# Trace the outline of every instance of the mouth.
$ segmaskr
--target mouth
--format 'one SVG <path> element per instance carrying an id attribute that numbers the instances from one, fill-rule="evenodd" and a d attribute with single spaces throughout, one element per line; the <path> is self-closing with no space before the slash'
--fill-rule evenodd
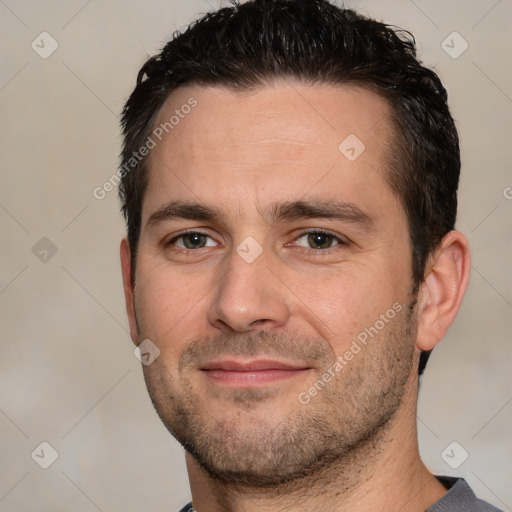
<path id="1" fill-rule="evenodd" d="M 199 368 L 207 377 L 211 381 L 221 384 L 236 387 L 255 387 L 264 386 L 272 383 L 289 379 L 307 374 L 313 368 L 302 365 L 296 365 L 274 360 L 254 360 L 244 361 L 232 359 L 226 359 L 208 363 Z"/>

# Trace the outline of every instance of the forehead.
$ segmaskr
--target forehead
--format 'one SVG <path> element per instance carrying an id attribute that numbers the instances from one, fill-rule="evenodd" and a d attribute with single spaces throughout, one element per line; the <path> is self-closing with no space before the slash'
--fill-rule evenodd
<path id="1" fill-rule="evenodd" d="M 353 200 L 355 196 L 393 196 L 383 178 L 392 134 L 388 104 L 380 96 L 361 88 L 328 85 L 307 86 L 296 83 L 280 83 L 242 92 L 222 87 L 187 86 L 173 92 L 158 114 L 154 127 L 161 128 L 154 148 L 149 155 L 149 180 L 143 207 L 143 219 L 155 209 L 170 200 L 184 198 L 208 202 L 214 199 L 225 208 L 236 205 L 232 201 L 236 199 L 238 211 L 252 204 L 259 206 L 278 197 L 282 200 L 298 200 L 309 194 L 331 195 L 331 199 Z"/>

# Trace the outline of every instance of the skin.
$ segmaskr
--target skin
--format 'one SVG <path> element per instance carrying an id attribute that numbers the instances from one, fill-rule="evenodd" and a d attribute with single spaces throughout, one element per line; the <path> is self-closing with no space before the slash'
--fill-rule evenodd
<path id="1" fill-rule="evenodd" d="M 155 127 L 193 96 L 199 105 L 150 152 L 150 176 L 144 199 L 134 289 L 131 285 L 130 251 L 126 239 L 121 242 L 121 258 L 127 309 L 133 342 L 149 339 L 160 349 L 160 357 L 143 369 L 150 396 L 165 425 L 185 447 L 194 508 L 199 512 L 304 510 L 423 511 L 447 492 L 419 459 L 416 430 L 417 367 L 420 350 L 433 349 L 453 321 L 465 291 L 470 268 L 468 243 L 460 232 L 449 232 L 428 262 L 424 280 L 416 297 L 412 295 L 411 253 L 406 217 L 401 203 L 385 181 L 387 151 L 393 150 L 388 104 L 375 94 L 359 89 L 335 86 L 307 86 L 296 83 L 273 83 L 252 92 L 235 92 L 225 88 L 188 86 L 173 92 L 160 112 Z M 203 367 L 219 357 L 247 361 L 269 358 L 304 368 L 288 378 L 265 383 L 220 381 Z M 299 201 L 320 204 L 336 201 L 352 204 L 351 215 L 339 218 L 311 215 L 274 218 L 270 214 L 278 203 Z M 154 216 L 163 206 L 180 200 L 208 206 L 216 211 L 217 219 Z M 395 303 L 401 308 L 349 361 L 346 355 L 358 335 L 375 324 Z M 354 161 L 349 161 L 337 147 L 350 134 L 356 134 L 366 148 Z M 305 404 L 298 400 L 299 393 L 309 390 L 327 372 L 331 379 Z M 306 236 L 303 231 L 327 230 L 331 236 Z M 250 264 L 243 256 L 259 248 L 261 254 Z M 205 235 L 180 238 L 184 229 Z M 341 356 L 346 363 L 339 372 L 332 369 Z"/>

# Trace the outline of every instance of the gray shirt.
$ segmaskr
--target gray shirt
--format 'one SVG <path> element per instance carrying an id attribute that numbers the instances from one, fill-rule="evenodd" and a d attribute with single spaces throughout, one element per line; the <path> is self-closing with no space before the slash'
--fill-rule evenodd
<path id="1" fill-rule="evenodd" d="M 476 496 L 464 479 L 448 477 L 437 476 L 438 480 L 449 490 L 444 496 L 424 512 L 503 512 L 495 507 L 477 498 Z"/>
<path id="2" fill-rule="evenodd" d="M 477 498 L 474 493 L 464 479 L 448 477 L 437 476 L 438 480 L 449 490 L 444 496 L 424 512 L 503 512 L 495 507 Z M 196 512 L 190 503 L 180 510 L 180 512 Z"/>

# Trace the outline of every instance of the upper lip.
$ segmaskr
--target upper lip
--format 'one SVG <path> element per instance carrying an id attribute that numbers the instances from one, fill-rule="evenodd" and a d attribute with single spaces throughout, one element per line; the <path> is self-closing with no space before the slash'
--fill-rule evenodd
<path id="1" fill-rule="evenodd" d="M 246 371 L 280 370 L 300 370 L 309 369 L 310 367 L 304 365 L 287 363 L 280 361 L 267 359 L 249 360 L 243 361 L 232 359 L 224 359 L 222 360 L 213 361 L 201 366 L 201 370 L 214 370 L 237 371 L 241 372 Z"/>

